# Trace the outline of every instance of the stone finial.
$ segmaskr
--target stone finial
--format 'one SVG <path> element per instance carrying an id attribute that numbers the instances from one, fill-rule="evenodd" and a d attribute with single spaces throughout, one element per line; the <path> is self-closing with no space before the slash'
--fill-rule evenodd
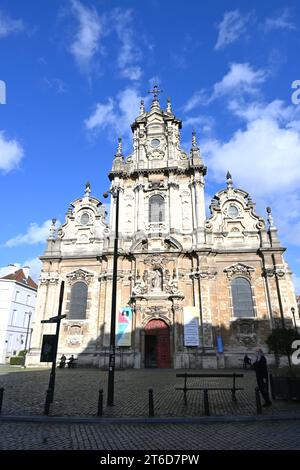
<path id="1" fill-rule="evenodd" d="M 167 111 L 168 113 L 172 113 L 172 110 L 170 97 L 168 97 L 167 100 Z"/>
<path id="2" fill-rule="evenodd" d="M 192 135 L 192 143 L 190 152 L 191 160 L 193 165 L 202 165 L 203 163 L 202 157 L 201 154 L 200 149 L 198 146 L 197 140 L 196 138 L 196 134 L 195 130 L 193 130 Z"/>
<path id="3" fill-rule="evenodd" d="M 51 225 L 49 229 L 49 235 L 48 239 L 53 240 L 55 239 L 56 229 L 56 227 L 55 227 L 57 219 L 55 218 L 53 218 L 51 222 Z"/>
<path id="4" fill-rule="evenodd" d="M 233 182 L 231 173 L 228 171 L 226 176 L 227 188 L 229 189 L 233 187 Z"/>
<path id="5" fill-rule="evenodd" d="M 145 109 L 144 100 L 141 100 L 140 105 L 140 115 L 141 115 L 145 113 Z"/>
<path id="6" fill-rule="evenodd" d="M 151 109 L 156 108 L 160 109 L 160 106 L 158 98 L 158 94 L 162 92 L 163 91 L 158 89 L 160 88 L 156 85 L 154 85 L 152 90 L 148 91 L 150 92 L 147 92 L 153 94 L 153 100 L 152 102 Z"/>
<path id="7" fill-rule="evenodd" d="M 120 136 L 118 139 L 118 143 L 116 156 L 120 156 L 124 155 L 122 153 L 122 139 Z"/>
<path id="8" fill-rule="evenodd" d="M 267 207 L 266 209 L 268 216 L 267 221 L 268 219 L 269 227 L 271 228 L 275 228 L 274 221 L 273 219 L 271 207 Z"/>
<path id="9" fill-rule="evenodd" d="M 89 197 L 91 190 L 91 185 L 89 181 L 87 181 L 85 187 L 85 196 L 88 197 Z"/>
<path id="10" fill-rule="evenodd" d="M 192 148 L 197 148 L 197 144 L 196 133 L 194 129 L 192 132 Z"/>

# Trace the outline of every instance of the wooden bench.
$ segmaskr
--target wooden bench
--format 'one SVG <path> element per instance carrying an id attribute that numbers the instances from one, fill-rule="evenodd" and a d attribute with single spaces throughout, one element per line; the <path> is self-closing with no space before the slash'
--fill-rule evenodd
<path id="1" fill-rule="evenodd" d="M 184 378 L 184 387 L 176 387 L 176 390 L 182 390 L 184 393 L 184 402 L 187 406 L 187 391 L 194 390 L 204 390 L 204 399 L 208 401 L 208 390 L 230 390 L 232 394 L 232 400 L 237 403 L 236 394 L 236 390 L 244 390 L 244 388 L 238 387 L 236 385 L 236 378 L 242 378 L 245 374 L 237 374 L 235 373 L 231 374 L 227 373 L 215 374 L 208 373 L 198 374 L 192 374 L 186 373 L 182 374 L 176 374 L 176 377 Z M 232 378 L 233 380 L 232 387 L 211 387 L 207 386 L 197 387 L 191 387 L 187 386 L 187 379 L 189 378 Z"/>

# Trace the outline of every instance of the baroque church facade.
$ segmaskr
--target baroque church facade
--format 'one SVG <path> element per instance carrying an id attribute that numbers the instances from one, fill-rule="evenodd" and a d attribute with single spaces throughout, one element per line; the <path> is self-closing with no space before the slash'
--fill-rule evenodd
<path id="1" fill-rule="evenodd" d="M 266 221 L 256 213 L 254 203 L 247 192 L 234 186 L 231 174 L 227 174 L 226 187 L 215 194 L 210 205 L 210 216 L 206 218 L 204 189 L 206 170 L 194 132 L 189 155 L 182 150 L 180 144 L 181 121 L 173 113 L 168 99 L 166 111 L 161 108 L 155 86 L 151 109 L 147 112 L 142 101 L 139 115 L 132 125 L 133 151 L 128 157 L 123 156 L 121 139 L 109 175 L 112 190 L 117 188 L 119 196 L 119 239 L 118 243 L 116 359 L 116 367 L 202 368 L 236 366 L 246 352 L 251 354 L 258 346 L 266 350 L 265 341 L 273 327 L 291 322 L 291 307 L 296 307 L 296 300 L 290 271 L 283 257 L 285 249 L 281 246 L 269 207 Z M 64 224 L 56 230 L 54 220 L 50 232 L 46 249 L 41 259 L 43 264 L 39 284 L 36 309 L 36 326 L 33 334 L 31 351 L 27 359 L 27 365 L 39 365 L 43 334 L 55 332 L 55 325 L 40 323 L 57 313 L 61 280 L 65 281 L 63 312 L 67 317 L 61 323 L 58 354 L 75 355 L 80 363 L 104 368 L 108 366 L 111 312 L 113 268 L 113 254 L 116 220 L 116 197 L 111 197 L 109 223 L 103 204 L 92 195 L 88 182 L 83 195 L 71 203 Z"/>

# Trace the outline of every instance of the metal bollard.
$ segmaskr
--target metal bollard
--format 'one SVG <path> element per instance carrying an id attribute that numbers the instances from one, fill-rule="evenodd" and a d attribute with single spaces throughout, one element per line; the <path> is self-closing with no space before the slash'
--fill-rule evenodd
<path id="1" fill-rule="evenodd" d="M 259 389 L 258 387 L 255 388 L 255 392 L 256 406 L 257 414 L 262 414 L 262 409 L 261 400 L 260 396 Z"/>
<path id="2" fill-rule="evenodd" d="M 103 414 L 103 389 L 100 389 L 99 392 L 98 401 L 98 405 L 97 416 L 102 416 Z"/>
<path id="3" fill-rule="evenodd" d="M 51 398 L 51 391 L 48 387 L 46 394 L 46 397 L 44 409 L 44 415 L 49 415 L 50 410 Z"/>
<path id="4" fill-rule="evenodd" d="M 209 406 L 208 391 L 206 388 L 204 391 L 204 412 L 206 416 L 209 416 L 210 415 Z"/>
<path id="5" fill-rule="evenodd" d="M 154 405 L 153 390 L 151 387 L 149 390 L 149 417 L 153 417 L 154 415 Z"/>
<path id="6" fill-rule="evenodd" d="M 2 388 L 4 387 L 0 388 L 0 414 L 1 414 L 3 399 L 4 392 L 4 388 Z"/>

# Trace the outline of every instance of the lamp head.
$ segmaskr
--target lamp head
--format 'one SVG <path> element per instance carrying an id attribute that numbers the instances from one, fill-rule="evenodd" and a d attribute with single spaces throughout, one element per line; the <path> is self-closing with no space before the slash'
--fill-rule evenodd
<path id="1" fill-rule="evenodd" d="M 108 198 L 108 193 L 106 192 L 102 194 L 104 195 L 103 196 L 105 199 Z"/>

